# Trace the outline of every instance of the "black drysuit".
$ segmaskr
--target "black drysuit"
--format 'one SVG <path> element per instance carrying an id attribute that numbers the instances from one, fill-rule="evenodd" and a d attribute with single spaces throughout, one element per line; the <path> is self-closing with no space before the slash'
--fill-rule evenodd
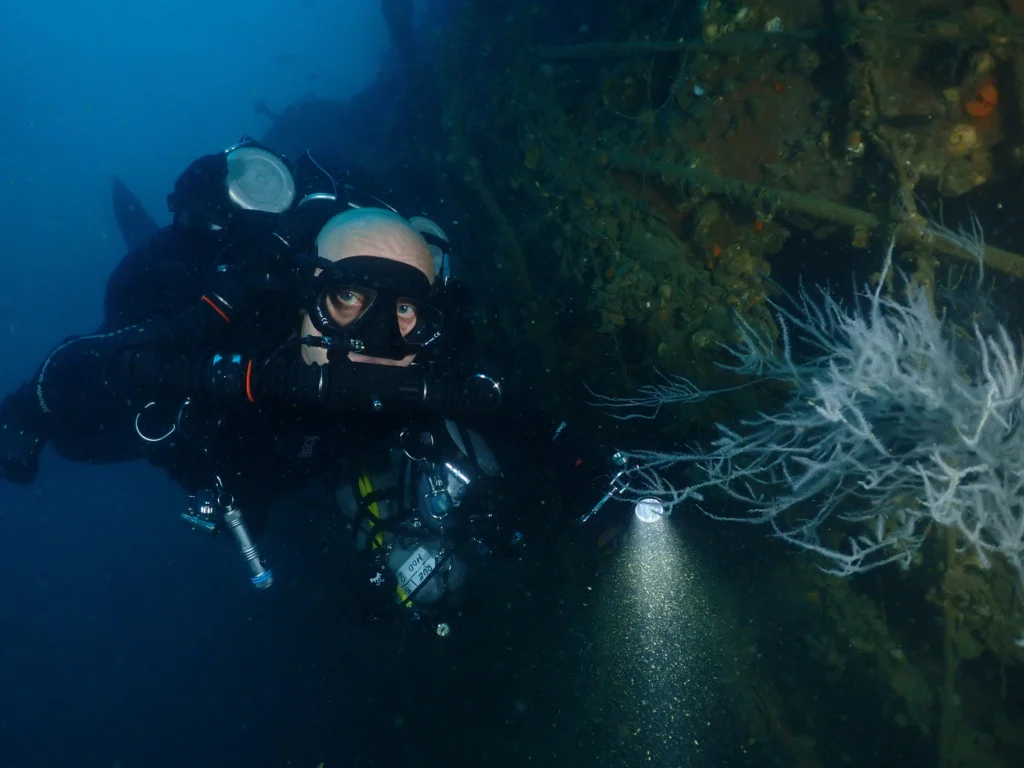
<path id="1" fill-rule="evenodd" d="M 424 380 L 422 371 L 343 362 L 329 366 L 306 366 L 294 333 L 271 337 L 232 327 L 210 306 L 201 303 L 186 312 L 108 334 L 72 337 L 57 347 L 18 396 L 31 401 L 40 428 L 61 456 L 78 461 L 103 462 L 145 459 L 164 469 L 189 492 L 212 485 L 216 477 L 239 502 L 257 532 L 271 502 L 312 476 L 327 476 L 354 447 L 363 452 L 376 437 L 393 437 L 415 412 Z M 269 367 L 251 369 L 243 363 L 232 366 L 242 373 L 236 383 L 222 381 L 215 360 L 266 361 L 277 349 L 275 369 L 286 377 L 267 381 Z M 298 325 L 298 316 L 283 309 L 273 326 L 282 329 Z M 407 379 L 408 387 L 394 384 Z M 13 396 L 3 403 L 9 409 Z"/>

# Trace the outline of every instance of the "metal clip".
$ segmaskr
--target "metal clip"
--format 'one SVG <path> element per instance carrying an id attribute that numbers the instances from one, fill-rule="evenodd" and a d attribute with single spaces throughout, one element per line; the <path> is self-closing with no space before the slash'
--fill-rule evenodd
<path id="1" fill-rule="evenodd" d="M 164 440 L 174 433 L 177 427 L 177 421 L 171 424 L 170 428 L 163 434 L 158 437 L 151 437 L 143 433 L 140 424 L 140 419 L 147 410 L 157 405 L 155 401 L 151 401 L 136 415 L 134 424 L 136 432 L 140 438 L 149 443 L 158 443 Z"/>
<path id="2" fill-rule="evenodd" d="M 584 524 L 595 514 L 614 496 L 621 494 L 629 488 L 628 479 L 628 470 L 625 469 L 618 472 L 611 478 L 609 490 L 605 494 L 590 510 L 582 515 L 579 519 L 580 524 Z"/>

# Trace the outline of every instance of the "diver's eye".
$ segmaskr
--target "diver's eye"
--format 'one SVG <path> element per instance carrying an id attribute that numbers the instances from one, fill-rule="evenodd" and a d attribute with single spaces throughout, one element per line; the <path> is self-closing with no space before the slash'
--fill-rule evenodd
<path id="1" fill-rule="evenodd" d="M 350 290 L 343 290 L 336 292 L 332 298 L 338 304 L 346 306 L 356 306 L 362 303 L 362 298 L 354 292 Z"/>
<path id="2" fill-rule="evenodd" d="M 345 288 L 340 288 L 326 295 L 326 303 L 328 312 L 334 322 L 341 326 L 345 326 L 357 320 L 365 309 L 368 303 L 368 297 L 360 292 Z"/>
<path id="3" fill-rule="evenodd" d="M 417 313 L 415 305 L 400 300 L 396 306 L 396 310 L 397 322 L 400 332 L 403 337 L 407 336 L 417 324 Z"/>

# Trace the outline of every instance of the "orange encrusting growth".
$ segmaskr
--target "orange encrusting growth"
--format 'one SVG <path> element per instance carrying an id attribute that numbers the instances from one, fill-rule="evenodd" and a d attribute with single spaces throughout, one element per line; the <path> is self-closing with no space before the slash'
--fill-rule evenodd
<path id="1" fill-rule="evenodd" d="M 986 117 L 992 114 L 998 102 L 998 92 L 995 86 L 990 82 L 986 82 L 978 87 L 975 91 L 976 99 L 965 104 L 964 108 L 967 113 L 973 117 L 978 118 Z"/>

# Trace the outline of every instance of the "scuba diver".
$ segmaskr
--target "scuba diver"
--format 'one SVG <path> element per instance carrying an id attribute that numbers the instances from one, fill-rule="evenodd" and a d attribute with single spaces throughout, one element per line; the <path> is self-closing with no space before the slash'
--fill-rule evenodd
<path id="1" fill-rule="evenodd" d="M 113 186 L 114 212 L 129 251 L 114 269 L 107 282 L 101 332 L 108 332 L 181 311 L 200 295 L 214 268 L 243 259 L 253 259 L 253 251 L 286 247 L 308 249 L 312 238 L 333 211 L 332 202 L 353 207 L 371 206 L 390 207 L 379 198 L 380 190 L 361 172 L 332 158 L 315 158 L 305 151 L 295 162 L 247 137 L 222 151 L 199 157 L 180 175 L 168 197 L 168 209 L 173 215 L 172 225 L 159 229 L 132 193 L 116 177 Z M 282 240 L 305 236 L 305 240 L 297 244 Z M 291 220 L 287 234 L 281 229 L 283 220 Z"/>
<path id="2" fill-rule="evenodd" d="M 193 306 L 214 281 L 234 278 L 240 262 L 268 283 L 281 278 L 270 273 L 290 269 L 296 253 L 308 252 L 319 229 L 336 211 L 367 206 L 391 207 L 374 194 L 363 190 L 376 188 L 349 167 L 304 153 L 294 163 L 245 136 L 221 152 L 206 155 L 191 163 L 178 179 L 167 201 L 174 223 L 159 229 L 127 187 L 115 179 L 113 190 L 115 216 L 130 250 L 108 278 L 104 299 L 104 318 L 96 334 L 106 334 L 159 318 L 173 316 Z M 0 477 L 25 485 L 34 481 L 39 455 L 47 440 L 46 425 L 39 408 L 35 381 L 30 380 L 0 403 Z M 411 222 L 427 241 L 436 262 L 447 256 L 447 238 L 439 226 L 424 217 L 412 217 Z M 65 454 L 68 458 L 101 462 L 119 459 L 119 453 L 92 444 L 86 449 Z M 221 273 L 230 266 L 234 269 L 230 277 Z"/>
<path id="3" fill-rule="evenodd" d="M 51 353 L 22 397 L 10 396 L 0 408 L 0 476 L 27 484 L 36 477 L 39 451 L 46 438 L 67 458 L 95 462 L 145 458 L 164 468 L 196 499 L 186 518 L 205 530 L 230 530 L 250 564 L 257 587 L 271 582 L 241 511 L 258 526 L 272 500 L 297 481 L 330 469 L 365 445 L 365 433 L 405 435 L 419 446 L 441 445 L 434 435 L 453 435 L 453 425 L 438 418 L 491 411 L 501 400 L 500 380 L 464 360 L 444 313 L 449 276 L 444 248 L 426 241 L 444 239 L 439 226 L 419 216 L 407 221 L 391 209 L 362 207 L 349 196 L 313 191 L 261 234 L 284 247 L 250 250 L 233 263 L 211 267 L 199 300 L 176 314 L 159 314 L 137 326 L 67 339 Z M 431 512 L 436 535 L 440 509 L 457 505 L 469 477 L 483 471 L 453 439 L 440 453 L 421 449 L 414 475 L 433 489 Z M 432 565 L 439 572 L 434 583 L 422 571 L 417 584 L 446 583 L 454 562 L 435 536 Z M 175 210 L 217 234 L 237 225 L 247 214 L 194 218 L 191 206 Z M 308 253 L 298 252 L 312 227 L 326 219 Z M 231 201 L 242 195 L 231 183 L 230 166 L 224 193 Z M 461 446 L 480 446 L 479 438 L 462 438 Z"/>
<path id="4" fill-rule="evenodd" d="M 115 180 L 113 201 L 116 218 L 129 250 L 108 278 L 104 300 L 104 318 L 99 332 L 108 332 L 179 312 L 195 300 L 214 266 L 231 263 L 252 249 L 254 241 L 267 234 L 281 216 L 297 203 L 294 175 L 283 158 L 245 138 L 223 151 L 198 158 L 181 174 L 168 198 L 168 208 L 173 215 L 172 225 L 158 229 L 144 240 L 143 233 L 154 225 L 126 187 Z"/>

